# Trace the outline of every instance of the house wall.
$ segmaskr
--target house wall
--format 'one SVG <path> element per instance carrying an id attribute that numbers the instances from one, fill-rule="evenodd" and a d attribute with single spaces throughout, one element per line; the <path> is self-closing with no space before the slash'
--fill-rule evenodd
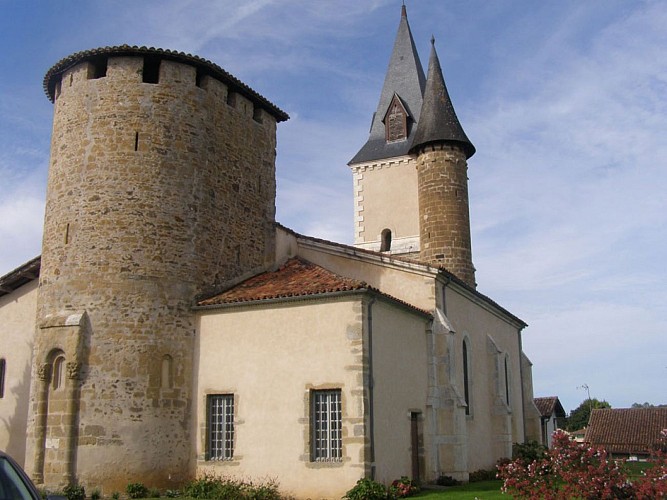
<path id="1" fill-rule="evenodd" d="M 499 458 L 511 456 L 512 442 L 523 442 L 523 405 L 519 342 L 517 328 L 450 287 L 445 292 L 446 312 L 455 333 L 453 360 L 455 368 L 454 382 L 463 395 L 463 383 L 462 342 L 465 336 L 470 342 L 469 379 L 471 410 L 467 418 L 468 470 L 492 469 Z M 510 405 L 505 403 L 505 388 L 504 361 L 506 355 L 508 360 Z"/>
<path id="2" fill-rule="evenodd" d="M 195 354 L 195 402 L 196 427 L 193 431 L 198 473 L 208 472 L 244 478 L 279 478 L 281 490 L 306 498 L 339 498 L 367 472 L 367 401 L 364 387 L 363 322 L 363 307 L 361 297 L 332 299 L 326 302 L 293 302 L 264 306 L 218 309 L 200 312 L 198 319 Z M 340 388 L 342 392 L 343 432 L 343 462 L 313 463 L 310 456 L 310 390 Z M 234 394 L 236 427 L 234 459 L 230 461 L 206 461 L 206 398 L 208 394 Z"/>
<path id="3" fill-rule="evenodd" d="M 373 360 L 372 366 L 374 405 L 374 423 L 376 479 L 386 484 L 403 476 L 412 477 L 411 413 L 416 413 L 420 441 L 418 449 L 420 475 L 422 480 L 436 480 L 427 475 L 425 464 L 427 460 L 426 454 L 431 452 L 430 443 L 424 443 L 425 432 L 426 404 L 428 392 L 428 372 L 427 326 L 430 320 L 379 301 L 371 305 Z"/>
<path id="4" fill-rule="evenodd" d="M 0 357 L 6 361 L 5 370 L 4 394 L 0 401 L 0 448 L 13 457 L 19 464 L 24 465 L 25 459 L 25 440 L 29 400 L 31 363 L 35 325 L 38 280 L 33 281 L 0 298 Z"/>

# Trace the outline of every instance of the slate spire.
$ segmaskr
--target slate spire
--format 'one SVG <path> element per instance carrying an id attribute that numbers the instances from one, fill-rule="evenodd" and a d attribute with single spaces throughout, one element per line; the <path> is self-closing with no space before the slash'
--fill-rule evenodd
<path id="1" fill-rule="evenodd" d="M 407 18 L 406 6 L 402 5 L 398 30 L 377 109 L 373 116 L 369 138 L 366 143 L 350 162 L 351 164 L 378 159 L 395 157 L 408 154 L 419 118 L 426 79 L 415 45 Z M 404 140 L 392 141 L 387 140 L 384 120 L 388 110 L 396 95 L 407 114 L 407 136 Z"/>
<path id="2" fill-rule="evenodd" d="M 432 36 L 431 42 L 432 46 L 430 55 L 427 80 L 419 119 L 411 146 L 411 151 L 415 151 L 421 146 L 431 143 L 454 143 L 460 145 L 466 154 L 466 158 L 470 158 L 475 152 L 475 148 L 466 135 L 456 115 L 447 90 L 435 46 L 435 40 Z"/>

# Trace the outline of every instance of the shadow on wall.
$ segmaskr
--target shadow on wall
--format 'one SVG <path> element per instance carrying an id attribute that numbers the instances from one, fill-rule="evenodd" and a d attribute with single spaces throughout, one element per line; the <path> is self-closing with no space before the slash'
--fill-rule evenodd
<path id="1" fill-rule="evenodd" d="M 23 372 L 17 385 L 16 380 L 8 377 L 5 382 L 5 399 L 7 395 L 8 388 L 15 399 L 14 413 L 8 417 L 0 417 L 0 423 L 9 437 L 5 451 L 21 465 L 25 466 L 27 417 L 28 419 L 31 366 L 27 362 L 24 367 Z M 11 363 L 11 359 L 7 359 L 7 364 Z M 32 352 L 32 344 L 30 344 L 30 352 Z"/>

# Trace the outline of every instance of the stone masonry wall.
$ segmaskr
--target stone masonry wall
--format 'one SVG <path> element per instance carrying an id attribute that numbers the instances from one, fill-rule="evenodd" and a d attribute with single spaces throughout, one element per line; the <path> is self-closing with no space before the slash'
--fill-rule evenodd
<path id="1" fill-rule="evenodd" d="M 190 308 L 196 295 L 269 262 L 274 252 L 275 180 L 275 118 L 240 95 L 229 93 L 225 85 L 210 77 L 197 78 L 195 66 L 162 60 L 158 84 L 142 82 L 143 57 L 109 57 L 105 76 L 96 79 L 93 63 L 84 61 L 65 71 L 56 91 L 41 270 L 35 346 L 26 462 L 33 475 L 48 485 L 76 480 L 109 494 L 134 481 L 169 487 L 194 473 L 191 422 L 194 320 Z M 66 382 L 75 384 L 74 423 L 62 440 L 43 414 L 49 406 L 48 377 L 39 377 L 36 370 L 49 371 L 48 363 L 57 348 L 80 370 Z M 78 330 L 75 349 L 62 347 L 57 329 L 47 328 L 53 317 L 66 317 L 70 313 L 87 314 L 89 325 Z M 62 446 L 74 442 L 69 464 L 44 463 L 44 451 Z"/>
<path id="2" fill-rule="evenodd" d="M 429 145 L 421 150 L 417 159 L 420 227 L 420 259 L 441 265 L 475 289 L 475 271 L 472 260 L 469 213 L 466 157 L 462 149 L 456 146 L 440 145 Z"/>

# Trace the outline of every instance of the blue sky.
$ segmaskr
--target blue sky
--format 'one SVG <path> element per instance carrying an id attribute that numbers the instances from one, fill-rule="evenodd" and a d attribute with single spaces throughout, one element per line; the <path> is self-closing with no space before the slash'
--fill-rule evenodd
<path id="1" fill-rule="evenodd" d="M 588 385 L 591 395 L 621 408 L 636 402 L 667 403 L 667 50 L 667 2 L 656 0 L 555 0 L 547 3 L 524 0 L 406 0 L 408 16 L 423 66 L 427 65 L 430 36 L 434 35 L 448 88 L 463 127 L 478 151 L 469 162 L 473 255 L 479 289 L 529 323 L 524 335 L 524 349 L 534 364 L 535 395 L 558 395 L 568 412 L 588 395 L 580 386 Z M 278 221 L 301 233 L 346 243 L 353 239 L 352 180 L 347 162 L 365 142 L 400 17 L 400 0 L 100 1 L 39 2 L 0 0 L 0 276 L 39 254 L 49 150 L 52 108 L 41 87 L 46 70 L 68 54 L 95 47 L 125 43 L 175 49 L 211 59 L 292 115 L 278 131 Z"/>

